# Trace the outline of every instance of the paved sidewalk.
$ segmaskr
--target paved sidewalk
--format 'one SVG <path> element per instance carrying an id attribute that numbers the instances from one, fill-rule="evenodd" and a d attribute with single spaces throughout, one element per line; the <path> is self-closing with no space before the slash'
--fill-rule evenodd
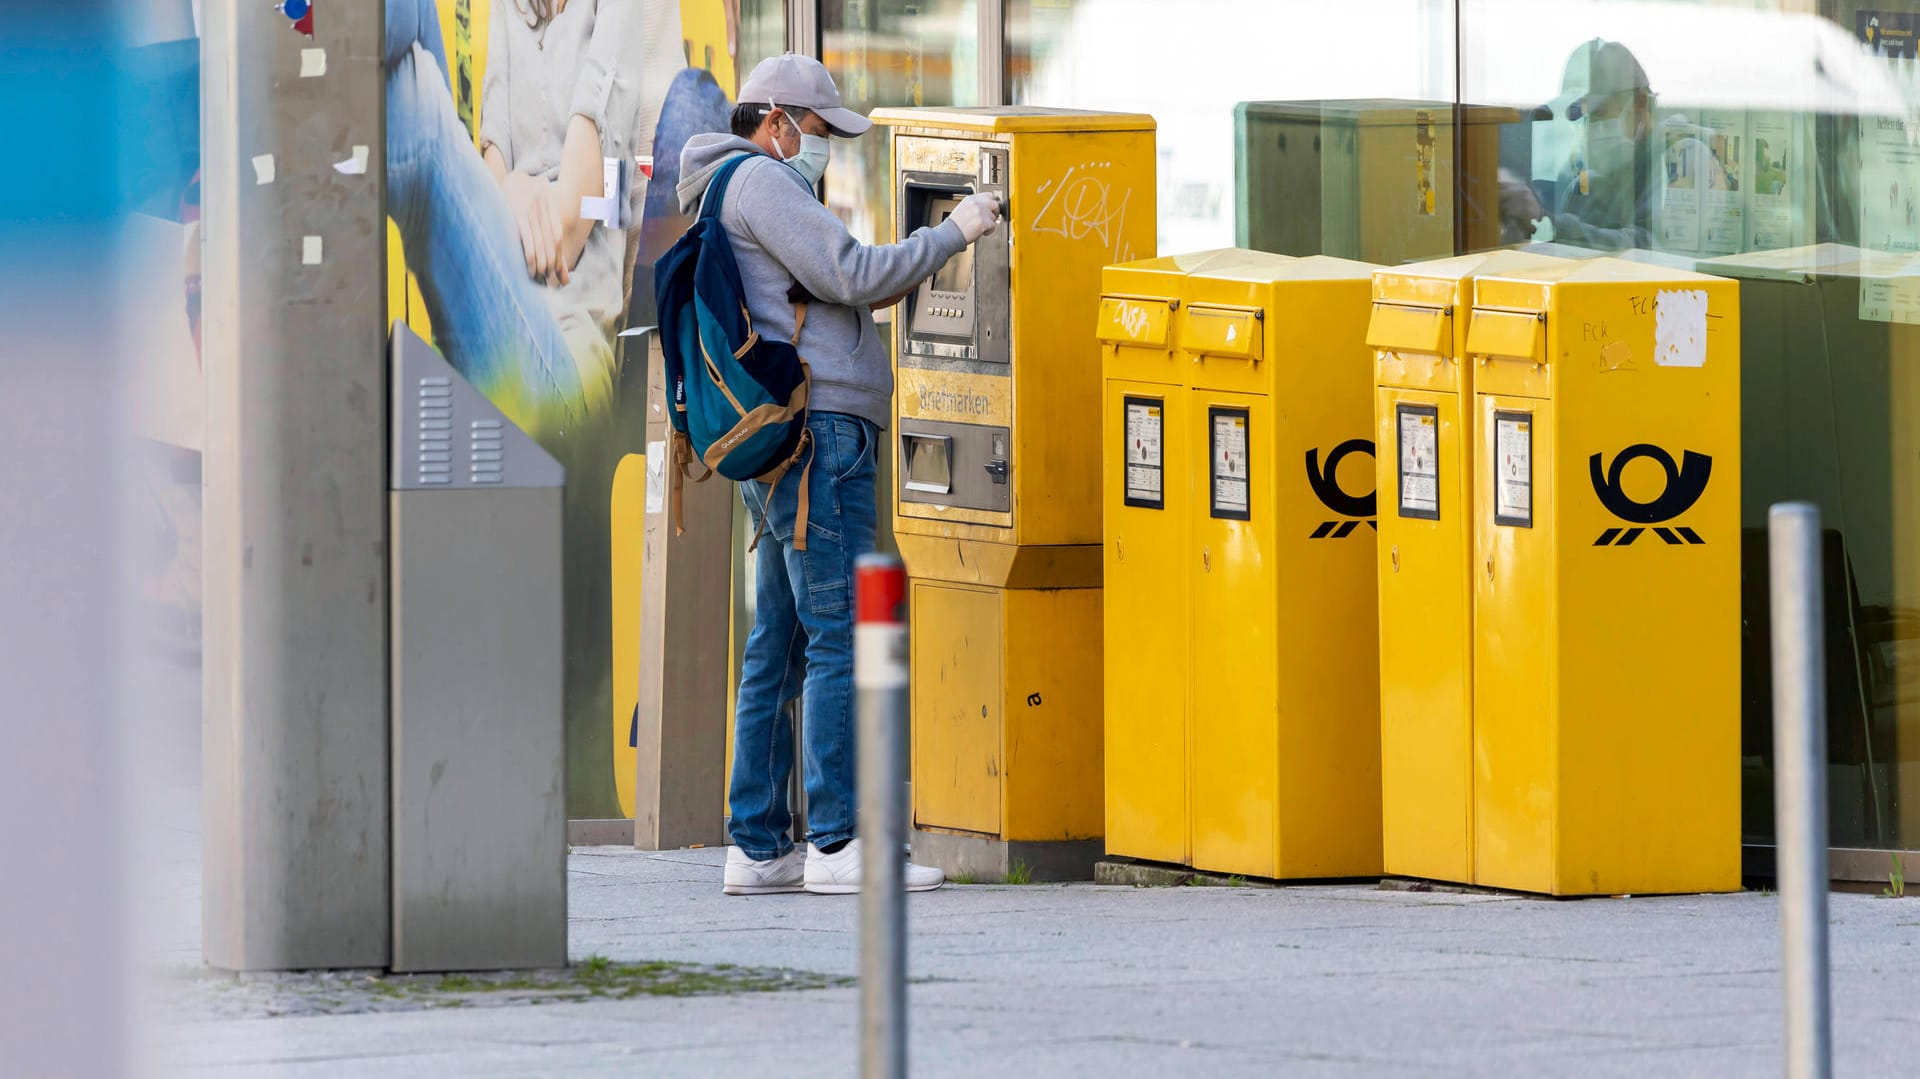
<path id="1" fill-rule="evenodd" d="M 1763 1075 L 1778 1074 L 1777 899 L 1763 895 L 1557 902 L 1492 896 L 1389 892 L 1363 887 L 1149 889 L 1035 885 L 956 886 L 913 898 L 913 1054 L 916 1075 L 1038 1076 L 1350 1074 Z M 853 1075 L 857 990 L 823 990 L 281 1018 L 178 1019 L 158 1034 L 164 1058 L 191 1074 L 354 1075 L 551 1075 L 601 1072 L 656 1076 Z M 855 900 L 798 896 L 727 898 L 718 893 L 719 850 L 642 854 L 618 848 L 582 848 L 572 857 L 572 955 L 782 967 L 834 976 L 856 969 Z M 1837 1074 L 1899 1074 L 1911 1069 L 1920 1020 L 1920 903 L 1834 896 Z"/>
<path id="2" fill-rule="evenodd" d="M 1516 897 L 1379 891 L 1368 887 L 1166 888 L 959 885 L 911 898 L 912 1047 L 915 1076 L 1052 1077 L 1355 1075 L 1778 1076 L 1780 1012 L 1776 897 L 1757 895 L 1554 902 Z M 138 805 L 139 947 L 164 975 L 161 1001 L 148 1012 L 144 1061 L 157 1074 L 309 1077 L 576 1075 L 844 1077 L 854 1075 L 857 990 L 845 988 L 268 1017 L 285 1003 L 281 985 L 220 985 L 199 968 L 197 675 L 160 669 L 145 687 L 150 722 L 134 732 L 132 750 L 158 780 Z M 719 894 L 721 850 L 644 854 L 621 848 L 581 848 L 571 857 L 572 957 L 742 965 L 841 977 L 855 973 L 857 900 L 796 895 L 733 899 Z M 1833 896 L 1837 1075 L 1910 1074 L 1920 1042 L 1920 901 Z"/>

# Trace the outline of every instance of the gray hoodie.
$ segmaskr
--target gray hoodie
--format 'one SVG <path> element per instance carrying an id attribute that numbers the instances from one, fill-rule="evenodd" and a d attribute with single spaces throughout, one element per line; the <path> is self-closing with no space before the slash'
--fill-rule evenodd
<path id="1" fill-rule="evenodd" d="M 898 244 L 871 246 L 857 242 L 794 169 L 763 153 L 753 143 L 729 134 L 710 133 L 694 136 L 683 149 L 678 194 L 683 213 L 695 214 L 715 172 L 730 157 L 743 151 L 757 156 L 735 171 L 719 214 L 741 274 L 752 325 L 763 337 L 785 341 L 793 335 L 794 312 L 787 293 L 796 281 L 813 296 L 798 347 L 812 374 L 811 409 L 857 415 L 885 428 L 889 424 L 893 382 L 888 349 L 874 322 L 870 305 L 916 286 L 967 245 L 953 221 L 919 230 Z"/>

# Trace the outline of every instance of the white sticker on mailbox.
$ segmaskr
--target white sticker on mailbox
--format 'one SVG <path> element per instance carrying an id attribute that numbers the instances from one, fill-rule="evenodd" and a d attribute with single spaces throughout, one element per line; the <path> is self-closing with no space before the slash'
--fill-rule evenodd
<path id="1" fill-rule="evenodd" d="M 1437 407 L 1401 404 L 1397 409 L 1399 477 L 1399 514 L 1403 517 L 1438 519 Z"/>
<path id="2" fill-rule="evenodd" d="M 1245 409 L 1215 408 L 1210 410 L 1211 428 L 1211 516 L 1218 518 L 1246 520 L 1250 518 L 1248 443 L 1249 414 Z"/>
<path id="3" fill-rule="evenodd" d="M 1125 505 L 1157 509 L 1163 508 L 1163 402 L 1159 399 L 1127 397 L 1125 401 L 1125 436 L 1124 458 L 1126 470 Z"/>
<path id="4" fill-rule="evenodd" d="M 1665 367 L 1701 367 L 1705 364 L 1709 306 L 1708 293 L 1703 290 L 1659 290 L 1655 300 L 1656 336 L 1654 359 L 1656 364 Z"/>
<path id="5" fill-rule="evenodd" d="M 1495 472 L 1495 521 L 1499 526 L 1532 527 L 1531 479 L 1531 413 L 1495 412 L 1494 466 Z"/>

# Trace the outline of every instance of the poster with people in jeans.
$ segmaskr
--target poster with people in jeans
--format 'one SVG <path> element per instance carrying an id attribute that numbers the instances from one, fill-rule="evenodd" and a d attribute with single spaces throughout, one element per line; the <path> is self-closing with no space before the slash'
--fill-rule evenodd
<path id="1" fill-rule="evenodd" d="M 645 337 L 619 337 L 626 327 L 652 324 L 651 263 L 687 225 L 672 204 L 680 149 L 697 132 L 725 130 L 736 76 L 738 0 L 386 0 L 385 74 L 391 315 L 426 336 L 463 375 L 567 467 L 565 547 L 569 817 L 602 819 L 632 814 L 614 780 L 626 737 L 606 720 L 613 709 L 609 538 L 614 475 L 624 457 L 644 453 Z M 632 161 L 633 185 L 623 213 L 600 212 L 608 160 Z"/>

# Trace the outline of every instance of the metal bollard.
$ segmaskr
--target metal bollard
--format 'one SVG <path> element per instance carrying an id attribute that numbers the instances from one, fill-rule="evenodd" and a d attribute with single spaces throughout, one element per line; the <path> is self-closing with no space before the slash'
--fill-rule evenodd
<path id="1" fill-rule="evenodd" d="M 1826 766 L 1821 522 L 1818 507 L 1808 503 L 1782 503 L 1770 507 L 1769 542 L 1773 678 L 1777 880 L 1781 902 L 1786 1019 L 1785 1074 L 1791 1079 L 1829 1079 L 1831 1072 L 1828 918 L 1828 820 Z"/>
<path id="2" fill-rule="evenodd" d="M 860 989 L 861 1023 L 860 1074 L 864 1079 L 903 1079 L 907 1075 L 906 948 L 907 943 L 903 865 L 900 853 L 906 840 L 907 818 L 908 639 L 904 615 L 906 580 L 902 562 L 894 557 L 868 553 L 856 561 L 855 681 L 858 694 L 857 713 L 859 828 L 863 852 L 860 909 Z"/>

